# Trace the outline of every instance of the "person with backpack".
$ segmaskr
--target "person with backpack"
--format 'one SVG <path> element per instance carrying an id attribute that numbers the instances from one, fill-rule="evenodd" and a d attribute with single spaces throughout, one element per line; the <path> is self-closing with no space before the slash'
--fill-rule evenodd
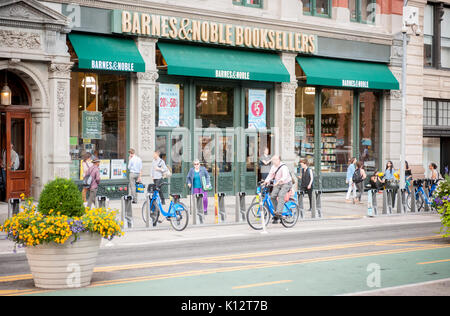
<path id="1" fill-rule="evenodd" d="M 352 180 L 356 187 L 358 191 L 358 195 L 354 198 L 353 203 L 361 203 L 361 198 L 364 191 L 364 181 L 367 176 L 364 169 L 363 170 L 363 166 L 362 162 L 358 161 L 357 163 L 356 161 L 356 168 L 352 178 Z"/>
<path id="2" fill-rule="evenodd" d="M 305 192 L 308 195 L 310 208 L 309 207 L 309 211 L 312 211 L 312 194 L 313 188 L 314 176 L 313 172 L 311 168 L 309 168 L 307 159 L 302 159 L 300 160 L 301 172 L 301 176 L 299 176 L 300 182 L 300 190 Z"/>
<path id="3" fill-rule="evenodd" d="M 100 184 L 100 172 L 99 168 L 100 162 L 99 158 L 92 161 L 93 166 L 90 167 L 87 173 L 87 177 L 85 182 L 89 189 L 89 199 L 87 205 L 90 209 L 93 203 L 95 206 L 95 200 L 98 188 L 99 182 Z"/>
<path id="4" fill-rule="evenodd" d="M 283 164 L 279 156 L 272 156 L 272 166 L 270 171 L 266 179 L 265 178 L 265 183 L 268 184 L 273 180 L 274 182 L 273 189 L 270 195 L 273 204 L 276 209 L 276 215 L 281 216 L 284 205 L 285 197 L 287 193 L 291 190 L 293 183 L 291 174 L 289 169 L 287 165 Z"/>

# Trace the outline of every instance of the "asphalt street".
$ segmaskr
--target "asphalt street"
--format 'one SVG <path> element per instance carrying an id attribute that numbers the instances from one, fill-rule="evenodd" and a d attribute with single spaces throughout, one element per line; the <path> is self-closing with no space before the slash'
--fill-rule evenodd
<path id="1" fill-rule="evenodd" d="M 366 224 L 367 219 L 349 219 L 338 222 L 328 221 L 304 223 L 296 229 L 285 229 L 278 225 L 269 226 L 267 235 L 254 231 L 243 225 L 220 227 L 200 227 L 184 232 L 157 231 L 135 232 L 134 238 L 111 244 L 104 243 L 99 254 L 91 286 L 85 288 L 60 291 L 44 291 L 34 287 L 24 253 L 20 253 L 0 256 L 0 295 L 191 295 L 196 296 L 255 295 L 446 295 L 450 295 L 450 242 L 438 235 L 440 225 L 436 218 L 410 215 L 384 219 Z M 147 236 L 145 241 L 131 243 L 137 236 Z M 157 239 L 156 235 L 165 236 L 165 240 Z"/>

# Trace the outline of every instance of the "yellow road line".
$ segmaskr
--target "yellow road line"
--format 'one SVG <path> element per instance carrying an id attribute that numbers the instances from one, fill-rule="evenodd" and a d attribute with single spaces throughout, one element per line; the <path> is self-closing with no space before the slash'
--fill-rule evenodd
<path id="1" fill-rule="evenodd" d="M 416 264 L 423 265 L 428 264 L 439 263 L 446 262 L 450 262 L 450 259 L 444 259 L 442 260 L 433 261 L 425 262 L 418 263 Z"/>
<path id="2" fill-rule="evenodd" d="M 266 286 L 271 285 L 289 283 L 293 281 L 291 280 L 282 280 L 278 281 L 268 282 L 252 284 L 247 285 L 239 286 L 232 287 L 232 289 L 242 289 L 256 287 Z"/>
<path id="3" fill-rule="evenodd" d="M 114 266 L 107 266 L 94 268 L 94 272 L 109 272 L 125 270 L 150 268 L 188 264 L 199 263 L 207 263 L 210 261 L 226 261 L 239 259 L 258 258 L 272 256 L 286 255 L 311 252 L 316 251 L 322 251 L 343 249 L 370 246 L 390 245 L 397 243 L 428 240 L 442 238 L 438 235 L 399 239 L 380 241 L 375 241 L 336 245 L 311 247 L 309 248 L 302 248 L 278 250 L 271 251 L 247 253 L 241 254 L 199 258 L 153 262 Z M 0 277 L 0 283 L 31 279 L 32 275 L 30 274 L 16 275 Z"/>
<path id="4" fill-rule="evenodd" d="M 399 249 L 370 252 L 333 256 L 318 258 L 296 260 L 287 262 L 274 264 L 268 263 L 264 263 L 257 265 L 249 265 L 233 267 L 215 268 L 189 271 L 165 274 L 128 278 L 113 280 L 109 280 L 94 282 L 86 288 L 92 287 L 96 287 L 110 285 L 117 285 L 121 284 L 157 280 L 173 278 L 188 277 L 212 274 L 222 272 L 228 272 L 241 271 L 253 269 L 259 269 L 275 267 L 283 267 L 302 264 L 320 262 L 340 260 L 365 257 L 390 254 L 394 254 L 442 248 L 450 248 L 450 246 L 446 246 L 434 247 L 425 247 L 407 248 Z M 30 292 L 24 294 L 48 292 L 48 290 L 43 291 L 41 290 L 30 290 Z M 14 293 L 9 294 L 14 296 Z"/>

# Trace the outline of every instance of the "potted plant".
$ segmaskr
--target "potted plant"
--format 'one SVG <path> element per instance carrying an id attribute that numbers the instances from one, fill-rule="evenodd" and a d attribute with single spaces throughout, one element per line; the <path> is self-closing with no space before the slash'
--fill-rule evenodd
<path id="1" fill-rule="evenodd" d="M 441 216 L 441 229 L 440 233 L 442 233 L 444 237 L 450 237 L 450 177 L 446 176 L 444 181 L 440 182 L 436 190 L 436 194 L 433 203 L 433 205 Z"/>
<path id="2" fill-rule="evenodd" d="M 108 209 L 91 209 L 83 207 L 83 200 L 76 184 L 71 180 L 59 178 L 48 183 L 42 192 L 37 207 L 31 198 L 20 197 L 24 202 L 21 207 L 21 212 L 6 220 L 0 229 L 7 234 L 7 238 L 15 242 L 16 246 L 25 247 L 26 254 L 36 287 L 52 289 L 78 287 L 82 287 L 90 284 L 91 279 L 102 237 L 111 240 L 114 236 L 122 236 L 121 223 L 116 220 L 116 212 Z"/>

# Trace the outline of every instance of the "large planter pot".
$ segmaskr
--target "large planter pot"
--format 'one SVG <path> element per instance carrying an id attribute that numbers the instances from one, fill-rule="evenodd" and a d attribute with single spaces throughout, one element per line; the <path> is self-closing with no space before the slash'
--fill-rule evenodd
<path id="1" fill-rule="evenodd" d="M 54 289 L 83 287 L 90 284 L 92 275 L 101 241 L 101 235 L 94 233 L 82 233 L 77 241 L 73 243 L 74 237 L 69 238 L 64 244 L 50 243 L 26 248 L 26 254 L 36 287 L 50 289 Z"/>

